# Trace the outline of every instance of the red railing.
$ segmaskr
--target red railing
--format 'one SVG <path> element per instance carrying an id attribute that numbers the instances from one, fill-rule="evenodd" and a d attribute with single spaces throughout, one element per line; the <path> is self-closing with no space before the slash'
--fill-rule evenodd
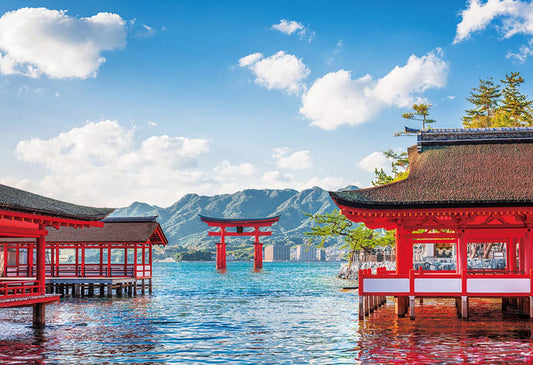
<path id="1" fill-rule="evenodd" d="M 0 300 L 33 296 L 42 294 L 39 287 L 39 282 L 34 280 L 14 281 L 4 281 L 0 280 Z"/>
<path id="2" fill-rule="evenodd" d="M 458 296 L 479 296 L 488 297 L 511 296 L 533 296 L 533 270 L 528 274 L 500 270 L 470 271 L 464 270 L 460 273 L 453 271 L 436 271 L 410 270 L 408 274 L 398 274 L 383 267 L 376 269 L 374 275 L 371 269 L 363 269 L 359 271 L 359 295 L 398 295 L 443 297 Z"/>
<path id="3" fill-rule="evenodd" d="M 105 264 L 84 264 L 83 266 L 74 264 L 60 264 L 52 266 L 49 264 L 46 265 L 46 277 L 152 277 L 152 267 L 148 264 L 137 264 L 136 270 L 134 264 L 113 264 L 109 265 Z M 21 265 L 14 267 L 7 267 L 5 273 L 7 277 L 29 277 L 27 265 Z M 32 272 L 35 276 L 35 266 Z"/>

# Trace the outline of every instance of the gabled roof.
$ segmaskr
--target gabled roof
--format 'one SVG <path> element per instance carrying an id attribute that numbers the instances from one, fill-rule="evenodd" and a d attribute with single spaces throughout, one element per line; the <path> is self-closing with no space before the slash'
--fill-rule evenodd
<path id="1" fill-rule="evenodd" d="M 418 146 L 409 147 L 410 172 L 408 177 L 404 180 L 377 187 L 343 192 L 330 192 L 331 196 L 338 205 L 346 207 L 377 209 L 488 207 L 504 207 L 533 206 L 533 128 L 500 128 L 496 129 L 440 130 L 422 131 L 418 137 Z"/>
<path id="2" fill-rule="evenodd" d="M 64 202 L 28 192 L 15 188 L 0 184 L 0 209 L 4 210 L 51 216 L 63 218 L 76 219 L 90 221 L 96 221 L 104 218 L 111 213 L 114 209 L 106 208 L 97 208 L 78 205 Z"/>
<path id="3" fill-rule="evenodd" d="M 68 227 L 61 227 L 57 230 L 50 230 L 46 240 L 49 242 L 69 242 L 76 243 L 103 242 L 108 243 L 117 242 L 146 243 L 149 239 L 151 244 L 161 244 L 166 245 L 168 241 L 155 217 L 141 218 L 133 217 L 135 218 L 108 218 L 104 220 L 104 226 L 101 228 L 87 228 L 79 230 Z"/>

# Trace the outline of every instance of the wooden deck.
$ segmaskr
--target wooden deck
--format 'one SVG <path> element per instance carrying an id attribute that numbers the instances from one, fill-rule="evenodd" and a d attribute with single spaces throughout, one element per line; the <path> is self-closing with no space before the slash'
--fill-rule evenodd
<path id="1" fill-rule="evenodd" d="M 28 296 L 24 297 L 4 299 L 0 300 L 0 308 L 13 307 L 22 307 L 31 306 L 35 304 L 50 304 L 55 302 L 59 302 L 60 296 L 51 294 L 46 294 L 44 295 Z"/>

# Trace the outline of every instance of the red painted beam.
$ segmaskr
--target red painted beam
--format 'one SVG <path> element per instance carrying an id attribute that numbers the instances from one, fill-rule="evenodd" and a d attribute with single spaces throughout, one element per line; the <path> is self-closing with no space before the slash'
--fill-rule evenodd
<path id="1" fill-rule="evenodd" d="M 224 232 L 223 235 L 226 236 L 269 236 L 273 233 L 271 232 L 264 232 L 258 231 L 260 232 L 245 232 L 241 233 L 235 232 Z M 219 232 L 211 232 L 211 231 L 207 233 L 210 236 L 222 236 L 222 232 L 218 231 Z"/>

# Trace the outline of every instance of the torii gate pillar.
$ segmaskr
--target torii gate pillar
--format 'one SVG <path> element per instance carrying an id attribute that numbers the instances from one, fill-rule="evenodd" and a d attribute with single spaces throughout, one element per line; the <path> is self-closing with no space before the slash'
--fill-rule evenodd
<path id="1" fill-rule="evenodd" d="M 259 242 L 259 236 L 257 235 L 255 236 L 254 251 L 254 270 L 258 270 L 263 268 L 263 256 L 262 243 Z M 260 232 L 258 228 L 256 228 L 256 232 Z"/>
<path id="2" fill-rule="evenodd" d="M 223 235 L 224 229 L 222 229 L 221 240 L 221 242 L 216 244 L 217 249 L 216 252 L 216 269 L 225 270 L 226 268 L 226 249 L 225 236 Z"/>

